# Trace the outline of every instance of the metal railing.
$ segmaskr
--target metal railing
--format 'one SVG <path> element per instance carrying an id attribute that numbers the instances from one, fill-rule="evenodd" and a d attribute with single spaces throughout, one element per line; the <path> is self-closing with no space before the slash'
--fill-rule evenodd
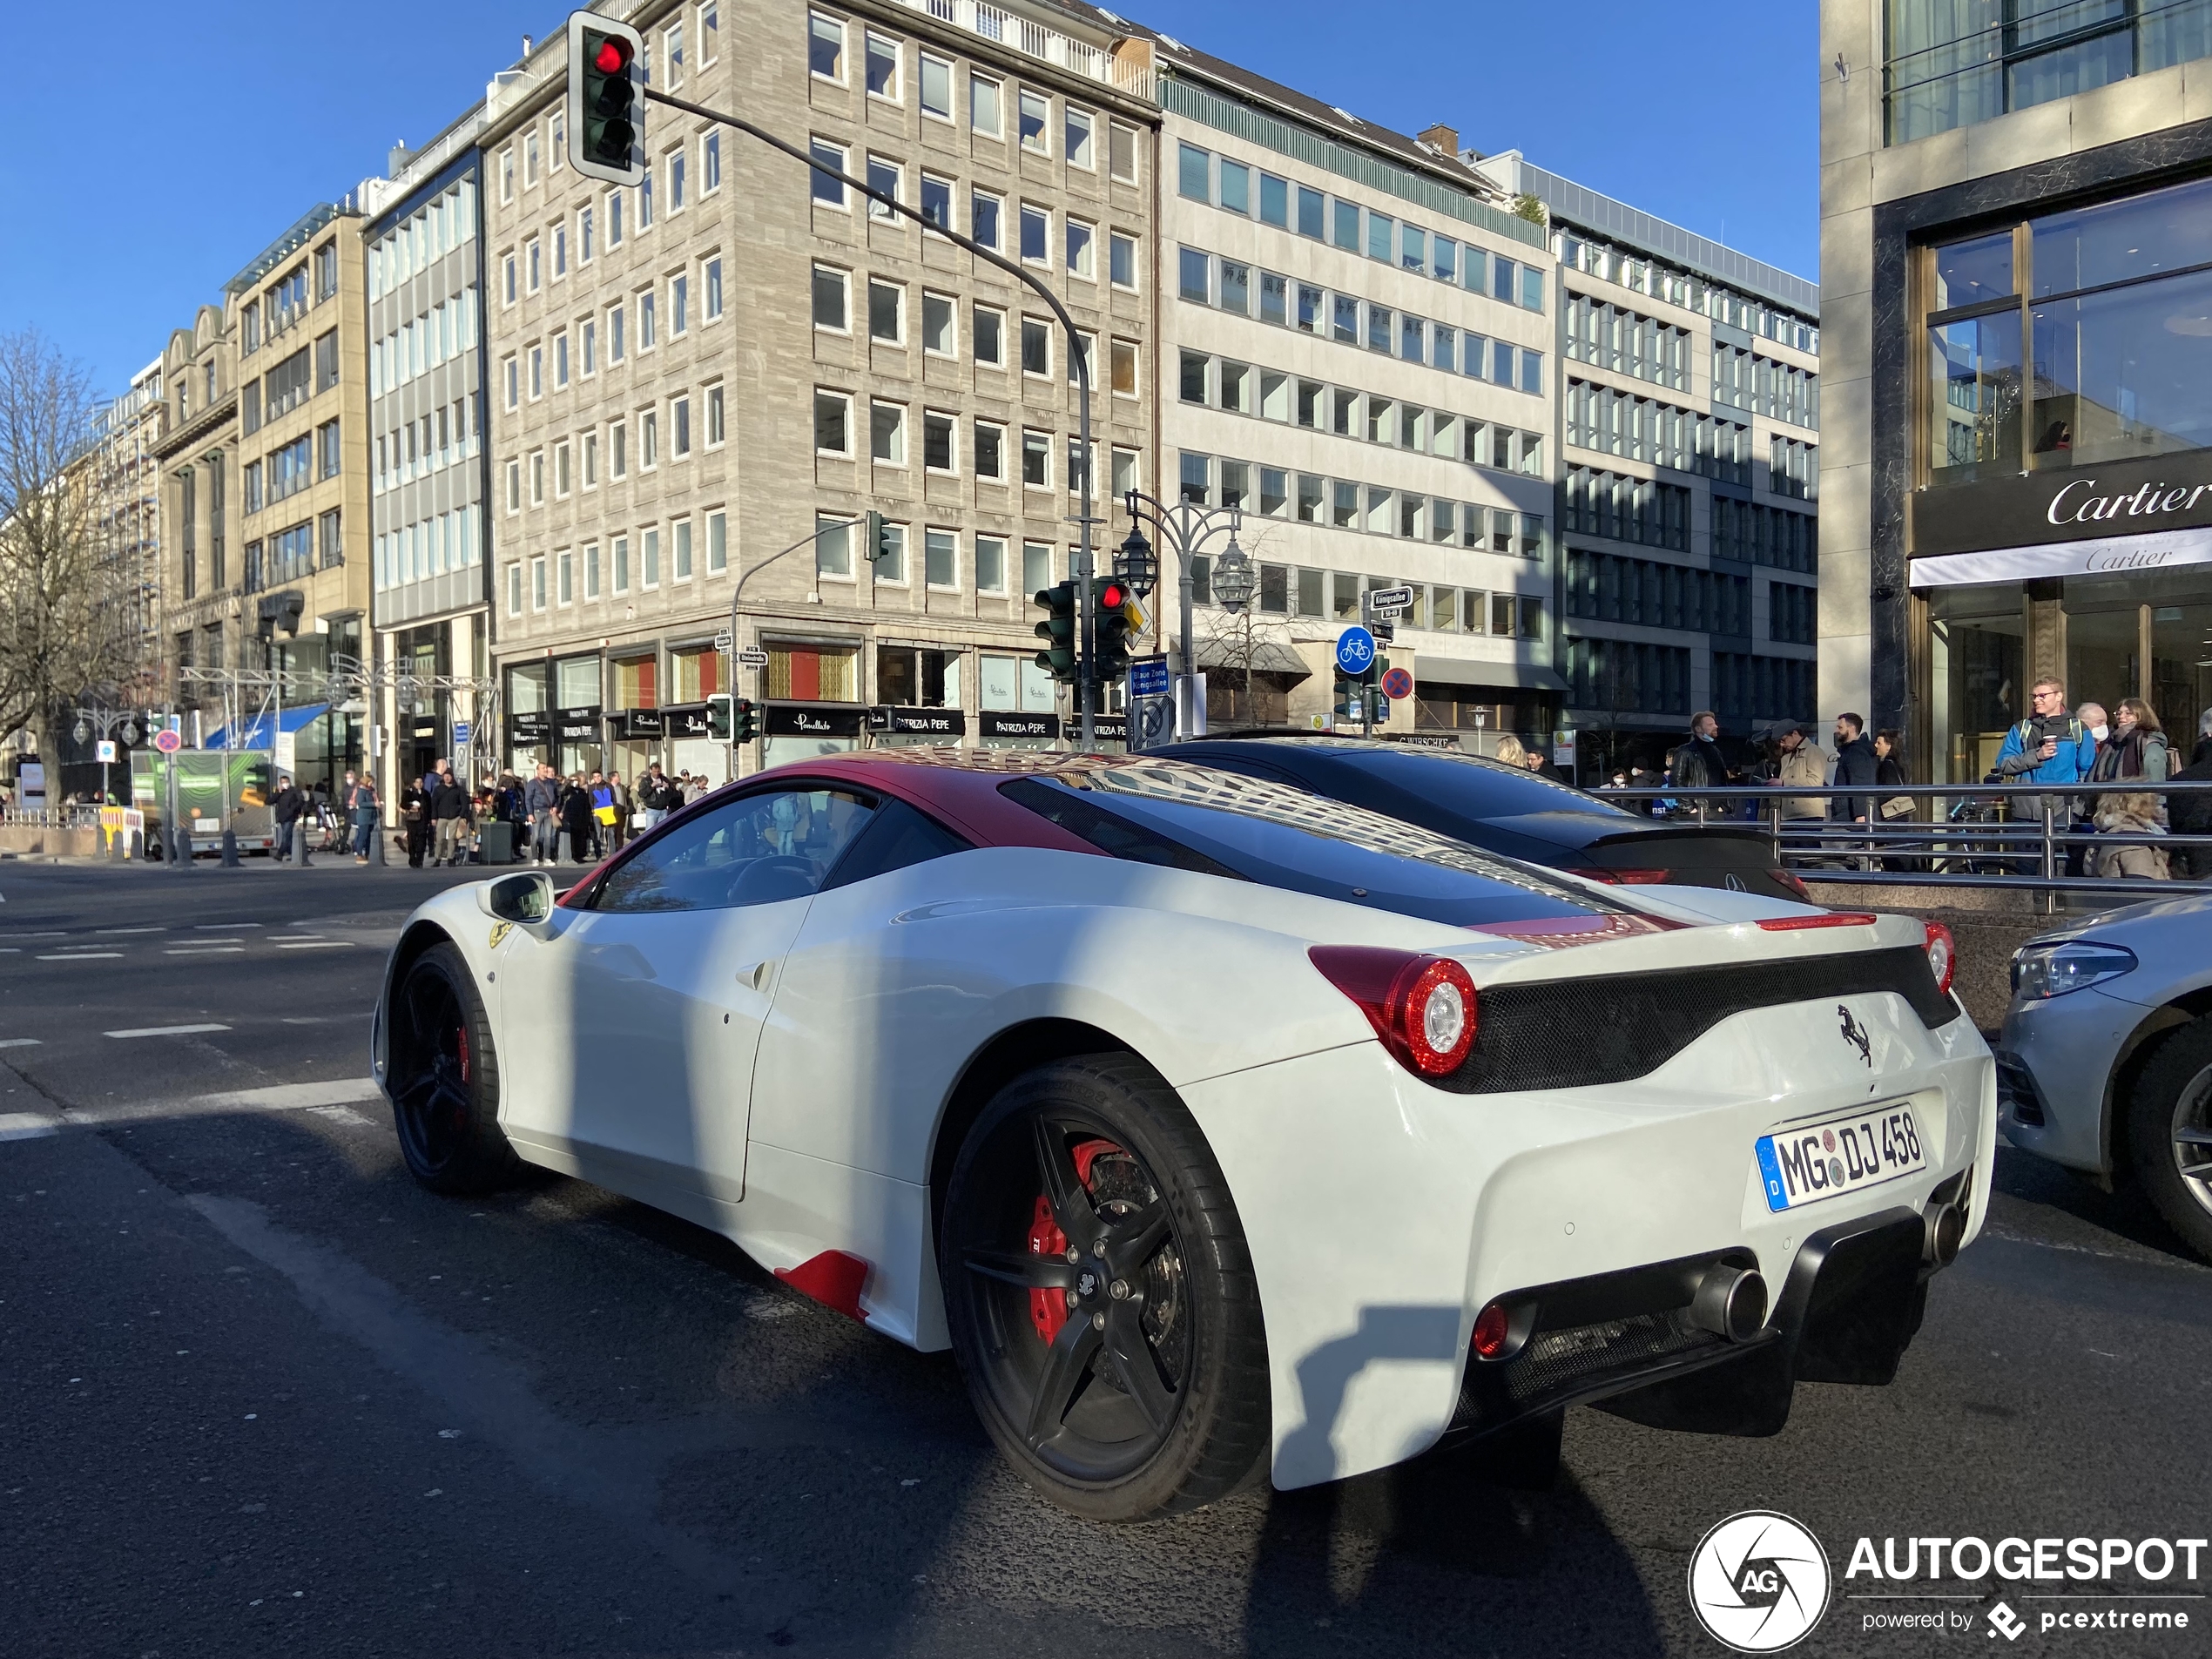
<path id="1" fill-rule="evenodd" d="M 2069 874 L 2077 847 L 2087 864 L 2101 851 L 2141 846 L 2173 853 L 2202 848 L 2212 863 L 2212 835 L 2114 833 L 2096 830 L 2076 819 L 2077 805 L 2099 796 L 2149 794 L 2164 803 L 2212 795 L 2212 781 L 2103 780 L 2099 786 L 2042 784 L 1664 786 L 1596 790 L 1597 798 L 1635 809 L 1635 801 L 1662 821 L 1764 829 L 1772 845 L 1777 865 L 1818 880 L 1850 883 L 2023 889 L 2045 894 L 2054 907 L 2060 893 L 2152 895 L 2212 891 L 2212 879 Z M 1879 804 L 1902 797 L 1915 803 L 1912 817 L 1884 819 Z M 1837 801 L 1850 802 L 1844 818 L 1827 816 Z M 1808 801 L 1820 802 L 1822 816 L 1804 814 Z"/>
<path id="2" fill-rule="evenodd" d="M 11 807 L 0 811 L 0 827 L 20 827 L 46 829 L 80 829 L 98 827 L 100 808 L 96 805 L 72 805 L 43 809 L 22 809 Z"/>

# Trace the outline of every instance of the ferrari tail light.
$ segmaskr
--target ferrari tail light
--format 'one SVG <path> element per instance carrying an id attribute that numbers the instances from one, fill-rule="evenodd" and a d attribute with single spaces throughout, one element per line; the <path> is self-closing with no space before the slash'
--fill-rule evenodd
<path id="1" fill-rule="evenodd" d="M 1948 995 L 1952 988 L 1955 969 L 1956 948 L 1952 935 L 1946 925 L 1939 921 L 1927 921 L 1925 924 L 1925 948 L 1931 969 L 1943 995 Z"/>
<path id="2" fill-rule="evenodd" d="M 1768 872 L 1771 878 L 1797 898 L 1801 902 L 1811 903 L 1808 890 L 1801 879 L 1793 872 L 1784 867 L 1776 867 Z"/>
<path id="3" fill-rule="evenodd" d="M 1671 872 L 1665 869 L 1626 869 L 1577 868 L 1569 872 L 1591 880 L 1611 884 L 1644 885 L 1666 883 L 1671 880 Z"/>
<path id="4" fill-rule="evenodd" d="M 1476 1317 L 1471 1334 L 1471 1348 L 1480 1359 L 1494 1359 L 1505 1351 L 1511 1336 L 1511 1318 L 1504 1302 L 1494 1301 L 1486 1305 Z"/>
<path id="5" fill-rule="evenodd" d="M 1478 991 L 1464 967 L 1454 960 L 1416 952 L 1367 947 L 1313 947 L 1308 954 L 1318 971 L 1361 1009 L 1384 1043 L 1406 1069 L 1423 1077 L 1439 1077 L 1457 1069 L 1471 1050 L 1478 1023 Z"/>

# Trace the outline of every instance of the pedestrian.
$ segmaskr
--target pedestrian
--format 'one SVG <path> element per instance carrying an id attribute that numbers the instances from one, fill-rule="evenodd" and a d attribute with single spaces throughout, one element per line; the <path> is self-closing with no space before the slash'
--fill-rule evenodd
<path id="1" fill-rule="evenodd" d="M 2212 792 L 2173 794 L 2168 800 L 2170 831 L 2176 836 L 2212 836 Z M 2188 765 L 2172 773 L 2169 781 L 2212 784 L 2212 706 L 2200 712 L 2199 732 Z M 2172 848 L 2175 873 L 2183 879 L 2212 880 L 2212 846 Z"/>
<path id="2" fill-rule="evenodd" d="M 273 854 L 280 861 L 288 861 L 293 855 L 295 837 L 303 837 L 306 832 L 302 820 L 307 810 L 307 796 L 294 786 L 290 774 L 279 774 L 277 791 L 271 799 L 272 821 L 275 828 Z"/>
<path id="3" fill-rule="evenodd" d="M 1542 749 L 1527 749 L 1525 745 L 1523 764 L 1533 772 L 1551 781 L 1571 786 L 1571 782 L 1557 766 L 1553 764 Z"/>
<path id="4" fill-rule="evenodd" d="M 1693 716 L 1688 738 L 1669 757 L 1669 785 L 1681 789 L 1694 790 L 1727 786 L 1736 779 L 1718 745 L 1719 722 L 1715 712 L 1702 710 Z M 1695 804 L 1677 804 L 1677 809 L 1695 813 Z"/>
<path id="5" fill-rule="evenodd" d="M 1903 753 L 1903 738 L 1898 728 L 1883 728 L 1876 733 L 1872 743 L 1876 759 L 1875 783 L 1878 790 L 1908 786 L 1912 782 Z M 1874 799 L 1874 816 L 1868 821 L 1901 827 L 1914 818 L 1915 802 L 1909 795 L 1877 795 Z M 1880 860 L 1881 867 L 1893 872 L 1912 867 L 1907 859 L 1886 857 Z"/>
<path id="6" fill-rule="evenodd" d="M 373 778 L 365 772 L 353 786 L 348 797 L 348 811 L 354 828 L 353 848 L 357 864 L 368 864 L 373 840 L 380 831 L 381 806 Z"/>
<path id="7" fill-rule="evenodd" d="M 592 856 L 595 860 L 604 856 L 612 850 L 612 837 L 617 816 L 613 789 L 601 772 L 596 768 L 591 771 L 586 786 L 591 799 L 592 814 Z"/>
<path id="8" fill-rule="evenodd" d="M 427 772 L 418 777 L 402 795 L 402 812 L 407 860 L 410 867 L 422 868 L 432 833 L 432 806 L 435 786 L 433 775 Z"/>
<path id="9" fill-rule="evenodd" d="M 1518 738 L 1511 733 L 1503 733 L 1499 737 L 1494 758 L 1505 765 L 1519 768 L 1526 765 L 1526 752 Z"/>
<path id="10" fill-rule="evenodd" d="M 613 799 L 615 813 L 610 840 L 610 851 L 619 851 L 630 837 L 634 808 L 632 795 L 619 772 L 610 772 L 608 775 L 608 783 Z"/>
<path id="11" fill-rule="evenodd" d="M 2120 700 L 2109 734 L 2101 740 L 2088 774 L 2088 782 L 2141 779 L 2148 782 L 2166 782 L 2171 768 L 2170 747 L 2155 712 L 2141 698 L 2129 698 Z"/>
<path id="12" fill-rule="evenodd" d="M 704 772 L 687 775 L 684 792 L 685 802 L 688 805 L 704 798 L 709 787 L 708 781 Z"/>
<path id="13" fill-rule="evenodd" d="M 2094 759 L 2097 741 L 2078 717 L 2067 713 L 2064 683 L 2054 677 L 2043 677 L 2031 686 L 2032 715 L 2008 729 L 2000 750 L 1995 772 L 2000 782 L 2076 786 L 2086 777 Z M 2040 819 L 2047 803 L 2055 824 L 2072 823 L 2071 789 L 2066 794 L 2013 797 L 2013 816 Z"/>
<path id="14" fill-rule="evenodd" d="M 569 838 L 570 855 L 575 863 L 581 865 L 588 862 L 593 827 L 593 804 L 583 776 L 579 774 L 571 774 L 560 797 L 559 819 Z"/>
<path id="15" fill-rule="evenodd" d="M 550 765 L 540 761 L 524 794 L 524 803 L 530 826 L 533 865 L 558 863 L 560 822 L 558 813 L 562 790 Z"/>
<path id="16" fill-rule="evenodd" d="M 1853 711 L 1837 715 L 1832 730 L 1837 745 L 1831 783 L 1839 790 L 1853 786 L 1871 786 L 1875 783 L 1878 763 L 1872 743 L 1865 734 L 1864 718 Z M 1831 823 L 1868 824 L 1872 806 L 1868 796 L 1839 794 L 1830 797 L 1829 817 Z M 1853 868 L 1873 868 L 1872 858 L 1864 855 L 1846 860 Z"/>
<path id="17" fill-rule="evenodd" d="M 2093 820 L 2098 833 L 2145 837 L 2163 836 L 2168 831 L 2161 819 L 2158 796 L 2146 792 L 2124 792 L 2099 796 Z M 2166 849 L 2147 844 L 2096 848 L 2094 874 L 2103 878 L 2127 878 L 2161 880 L 2170 879 L 2169 854 Z"/>
<path id="18" fill-rule="evenodd" d="M 672 808 L 670 797 L 674 796 L 674 804 L 680 805 L 680 798 L 657 760 L 650 764 L 646 774 L 639 782 L 638 802 L 643 829 L 651 830 L 663 821 Z"/>
<path id="19" fill-rule="evenodd" d="M 1828 779 L 1831 758 L 1811 737 L 1804 723 L 1792 722 L 1784 726 L 1776 736 L 1777 759 L 1776 776 L 1770 780 L 1778 786 L 1824 787 Z M 1825 801 L 1819 796 L 1785 797 L 1780 804 L 1780 813 L 1784 821 L 1805 821 L 1826 817 Z"/>
<path id="20" fill-rule="evenodd" d="M 433 856 L 435 866 L 458 866 L 470 822 L 470 797 L 448 767 L 441 771 L 431 783 L 430 813 L 435 837 Z"/>

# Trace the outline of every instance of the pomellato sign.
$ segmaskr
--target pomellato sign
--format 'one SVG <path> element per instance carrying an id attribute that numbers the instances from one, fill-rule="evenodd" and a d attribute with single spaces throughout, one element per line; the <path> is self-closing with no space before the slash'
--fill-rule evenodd
<path id="1" fill-rule="evenodd" d="M 2122 537 L 2165 531 L 2212 528 L 2212 450 L 2187 452 L 1924 489 L 1912 497 L 1912 553 L 1917 557 Z M 2094 568 L 2116 571 L 2157 566 L 2163 559 L 2131 565 L 2117 554 Z"/>

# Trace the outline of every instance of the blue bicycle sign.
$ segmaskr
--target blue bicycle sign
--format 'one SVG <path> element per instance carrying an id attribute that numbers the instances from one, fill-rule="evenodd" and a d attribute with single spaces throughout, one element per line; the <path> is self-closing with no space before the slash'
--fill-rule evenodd
<path id="1" fill-rule="evenodd" d="M 1337 640 L 1335 658 L 1338 666 L 1349 676 L 1363 675 L 1373 662 L 1377 650 L 1374 637 L 1366 627 L 1355 625 L 1345 630 Z"/>

